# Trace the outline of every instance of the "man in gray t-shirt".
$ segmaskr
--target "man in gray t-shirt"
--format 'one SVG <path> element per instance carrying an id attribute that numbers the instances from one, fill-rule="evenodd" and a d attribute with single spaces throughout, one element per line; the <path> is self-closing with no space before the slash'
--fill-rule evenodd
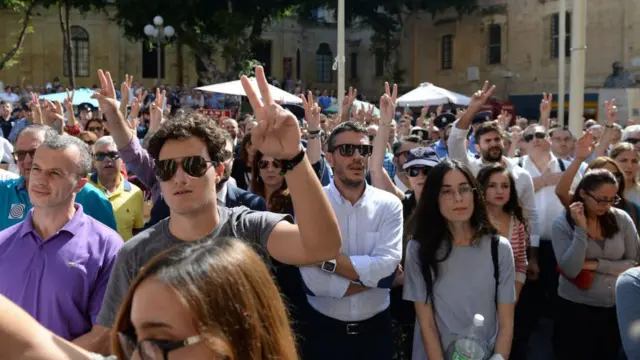
<path id="1" fill-rule="evenodd" d="M 301 144 L 299 125 L 295 116 L 275 103 L 269 92 L 263 69 L 259 66 L 256 70 L 256 80 L 261 90 L 258 95 L 246 77 L 242 79 L 243 87 L 260 123 L 252 132 L 252 143 L 256 150 L 279 161 L 281 165 L 280 172 L 286 181 L 298 223 L 294 225 L 288 216 L 248 211 L 242 208 L 230 210 L 217 205 L 216 185 L 223 179 L 225 167 L 223 163 L 228 157 L 225 153 L 225 131 L 207 117 L 197 113 L 184 113 L 164 122 L 150 140 L 147 149 L 137 148 L 140 165 L 151 168 L 157 179 L 164 198 L 170 210 L 170 217 L 143 232 L 127 242 L 121 251 L 114 267 L 97 323 L 87 337 L 87 350 L 109 355 L 108 340 L 116 315 L 131 282 L 145 263 L 155 255 L 181 241 L 196 241 L 206 237 L 233 236 L 245 240 L 265 258 L 269 255 L 280 263 L 297 266 L 319 263 L 336 258 L 341 246 L 341 237 L 337 219 Z M 95 95 L 107 119 L 110 131 L 120 150 L 136 140 L 119 110 L 111 77 L 98 70 L 102 89 Z"/>
<path id="2" fill-rule="evenodd" d="M 136 277 L 141 267 L 158 254 L 167 249 L 184 242 L 172 235 L 169 230 L 169 219 L 164 219 L 152 227 L 140 233 L 126 243 L 121 249 L 113 269 L 98 318 L 97 323 L 107 328 L 113 328 L 116 316 L 131 283 Z M 205 238 L 222 237 L 234 237 L 244 240 L 249 244 L 269 263 L 270 258 L 266 250 L 266 243 L 273 228 L 281 221 L 292 221 L 291 216 L 267 212 L 256 212 L 243 207 L 230 209 L 223 207 L 218 207 L 219 223 L 213 232 Z"/>

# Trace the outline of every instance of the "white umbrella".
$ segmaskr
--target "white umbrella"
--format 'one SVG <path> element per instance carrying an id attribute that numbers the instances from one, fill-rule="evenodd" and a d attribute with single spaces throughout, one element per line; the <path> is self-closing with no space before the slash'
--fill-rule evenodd
<path id="1" fill-rule="evenodd" d="M 199 87 L 195 90 L 224 94 L 240 96 L 246 96 L 240 80 Z M 301 104 L 302 100 L 294 95 L 274 86 L 270 85 L 269 86 L 272 98 L 276 101 L 282 100 L 286 103 L 295 104 Z M 258 87 L 255 78 L 249 78 L 257 94 L 259 94 Z"/>
<path id="2" fill-rule="evenodd" d="M 438 105 L 448 103 L 452 103 L 458 105 L 468 105 L 471 99 L 463 95 L 442 88 L 426 82 L 421 84 L 415 89 L 405 94 L 397 99 L 397 104 L 400 106 L 417 106 Z"/>

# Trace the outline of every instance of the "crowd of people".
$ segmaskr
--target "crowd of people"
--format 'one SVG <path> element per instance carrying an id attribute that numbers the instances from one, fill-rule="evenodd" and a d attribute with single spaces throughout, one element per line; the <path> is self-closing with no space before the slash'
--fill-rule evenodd
<path id="1" fill-rule="evenodd" d="M 297 118 L 272 98 L 262 67 L 256 69 L 257 89 L 243 76 L 242 83 L 253 113 L 218 121 L 186 107 L 167 109 L 167 92 L 157 89 L 148 103 L 128 75 L 117 92 L 109 72 L 97 71 L 100 82 L 94 93 L 100 109 L 74 108 L 72 91 L 63 103 L 40 102 L 35 93 L 15 121 L 5 115 L 12 111 L 3 104 L 0 122 L 4 137 L 0 189 L 0 204 L 8 213 L 0 225 L 0 359 L 442 359 L 525 360 L 531 353 L 531 336 L 543 318 L 553 323 L 552 342 L 555 359 L 640 359 L 640 281 L 638 225 L 640 221 L 639 125 L 618 126 L 615 99 L 607 103 L 605 124 L 585 120 L 584 133 L 574 134 L 550 117 L 552 96 L 544 94 L 537 120 L 481 111 L 496 89 L 486 82 L 464 109 L 437 107 L 432 115 L 426 106 L 417 117 L 396 105 L 397 87 L 386 84 L 379 105 L 380 114 L 353 106 L 358 90 L 348 89 L 339 115 L 324 115 L 327 101 L 302 93 L 304 116 Z M 145 200 L 153 204 L 148 215 L 144 209 Z"/>

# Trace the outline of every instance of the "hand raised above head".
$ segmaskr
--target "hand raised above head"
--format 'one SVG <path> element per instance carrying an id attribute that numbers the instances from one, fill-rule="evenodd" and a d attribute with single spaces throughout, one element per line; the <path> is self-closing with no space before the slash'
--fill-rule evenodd
<path id="1" fill-rule="evenodd" d="M 253 129 L 251 135 L 253 147 L 254 146 L 265 155 L 273 157 L 277 159 L 288 160 L 292 159 L 301 151 L 301 138 L 299 125 L 297 120 L 292 113 L 284 109 L 273 100 L 262 66 L 257 66 L 255 72 L 259 95 L 255 90 L 251 82 L 246 76 L 242 76 L 241 81 L 245 92 L 253 109 L 258 126 Z"/>

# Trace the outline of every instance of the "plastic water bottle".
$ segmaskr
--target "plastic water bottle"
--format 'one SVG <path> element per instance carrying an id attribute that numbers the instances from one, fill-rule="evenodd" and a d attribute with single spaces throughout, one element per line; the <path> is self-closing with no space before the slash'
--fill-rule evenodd
<path id="1" fill-rule="evenodd" d="M 487 353 L 487 349 L 486 342 L 482 338 L 482 327 L 484 323 L 484 318 L 481 314 L 476 314 L 473 320 L 473 324 L 464 335 L 458 338 L 453 344 L 451 353 L 450 360 L 483 360 Z"/>

